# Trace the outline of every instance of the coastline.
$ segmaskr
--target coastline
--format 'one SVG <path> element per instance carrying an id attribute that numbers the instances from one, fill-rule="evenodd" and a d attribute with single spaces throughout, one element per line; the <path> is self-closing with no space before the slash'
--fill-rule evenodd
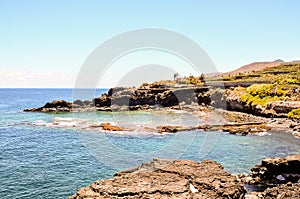
<path id="1" fill-rule="evenodd" d="M 161 133 L 165 132 L 174 133 L 180 131 L 186 131 L 198 129 L 207 130 L 220 130 L 234 134 L 246 135 L 249 133 L 261 133 L 270 130 L 282 130 L 292 132 L 296 137 L 300 137 L 300 120 L 288 118 L 287 114 L 279 113 L 273 110 L 262 109 L 259 113 L 256 108 L 251 112 L 242 101 L 241 103 L 238 95 L 233 95 L 234 90 L 220 90 L 220 88 L 199 87 L 169 88 L 166 85 L 156 84 L 147 87 L 133 88 L 110 88 L 107 93 L 102 94 L 99 98 L 95 98 L 90 101 L 75 100 L 74 102 L 69 102 L 62 100 L 55 100 L 48 102 L 43 106 L 38 108 L 29 108 L 23 111 L 28 112 L 61 113 L 64 112 L 113 112 L 136 111 L 145 111 L 149 112 L 158 111 L 185 111 L 193 114 L 199 116 L 199 120 L 207 121 L 207 124 L 200 124 L 196 126 L 175 126 L 169 125 L 163 126 L 149 127 L 145 126 L 145 130 L 154 131 Z M 102 130 L 113 131 L 129 131 L 133 129 L 121 126 L 117 127 L 113 124 L 97 123 L 93 123 L 89 125 L 81 128 L 84 129 Z M 219 95 L 225 92 L 227 93 L 226 97 Z M 292 110 L 298 107 L 289 107 Z M 272 107 L 276 110 L 276 106 Z M 261 114 L 264 112 L 269 114 Z"/>
<path id="2" fill-rule="evenodd" d="M 121 113 L 135 111 L 143 111 L 151 113 L 160 110 L 163 115 L 168 111 L 182 114 L 187 113 L 196 117 L 201 123 L 194 125 L 171 124 L 151 126 L 138 126 L 143 132 L 147 131 L 154 134 L 175 133 L 183 131 L 221 131 L 236 135 L 265 135 L 273 131 L 280 131 L 293 134 L 295 139 L 300 138 L 300 122 L 297 111 L 300 107 L 298 83 L 279 84 L 271 81 L 257 81 L 243 82 L 232 82 L 203 83 L 196 85 L 178 85 L 171 81 L 171 85 L 160 82 L 149 84 L 144 84 L 137 88 L 133 87 L 128 88 L 122 87 L 112 88 L 100 96 L 89 100 L 76 100 L 72 102 L 61 100 L 56 100 L 46 103 L 43 107 L 25 109 L 24 112 L 62 113 L 93 112 L 104 112 Z M 178 185 L 180 191 L 176 192 L 174 187 L 165 187 L 162 192 L 158 186 L 153 190 L 148 187 L 163 182 L 169 184 L 173 182 L 163 181 L 166 178 L 151 172 L 146 175 L 133 172 L 117 173 L 115 177 L 111 179 L 97 181 L 91 186 L 80 189 L 72 198 L 94 197 L 98 198 L 113 197 L 120 198 L 161 197 L 178 197 L 183 194 L 187 197 L 238 198 L 264 198 L 281 197 L 287 195 L 293 197 L 299 193 L 299 172 L 294 166 L 285 173 L 278 173 L 278 170 L 287 171 L 285 165 L 292 165 L 296 162 L 299 168 L 299 155 L 295 160 L 292 157 L 263 160 L 261 165 L 254 166 L 251 174 L 241 174 L 234 176 L 228 173 L 221 174 L 229 177 L 224 179 L 214 176 L 219 181 L 216 187 L 214 180 L 205 183 L 201 181 L 196 183 L 193 178 L 187 177 L 188 181 Z M 123 126 L 117 123 L 103 122 L 87 123 L 83 126 L 79 126 L 71 120 L 69 121 L 58 119 L 51 126 L 59 126 L 63 123 L 69 123 L 66 128 L 74 128 L 82 130 L 92 130 L 98 132 L 112 133 L 130 132 L 135 131 L 134 127 Z M 244 184 L 264 186 L 270 183 L 270 187 L 262 192 L 246 194 Z M 224 172 L 221 165 L 209 159 L 209 163 L 204 161 L 200 164 L 218 165 L 218 172 Z M 183 161 L 183 165 L 192 166 L 195 162 Z M 227 186 L 236 186 L 236 190 L 222 189 Z M 122 186 L 133 181 L 133 185 Z M 208 167 L 203 170 L 211 172 Z M 182 179 L 171 176 L 182 182 Z M 244 75 L 247 78 L 254 75 Z M 152 179 L 152 174 L 158 178 Z M 264 177 L 266 171 L 270 172 Z M 185 172 L 180 170 L 176 173 Z M 226 184 L 228 179 L 230 183 Z"/>

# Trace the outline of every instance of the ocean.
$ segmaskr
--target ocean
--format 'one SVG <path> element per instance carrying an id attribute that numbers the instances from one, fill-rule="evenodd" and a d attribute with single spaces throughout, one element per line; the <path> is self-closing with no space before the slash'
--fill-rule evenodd
<path id="1" fill-rule="evenodd" d="M 94 122 L 110 122 L 132 127 L 140 127 L 145 126 L 153 127 L 166 124 L 191 124 L 199 122 L 192 114 L 178 111 L 170 112 L 162 111 L 156 112 L 138 111 L 115 113 L 61 113 L 57 114 L 49 113 L 39 113 L 23 112 L 22 109 L 42 106 L 47 102 L 56 99 L 73 100 L 73 89 L 0 89 L 0 176 L 1 180 L 0 193 L 0 198 L 66 198 L 76 192 L 78 188 L 89 185 L 97 179 L 110 178 L 116 171 L 139 164 L 144 161 L 150 161 L 153 157 L 199 160 L 212 159 L 222 164 L 226 170 L 232 173 L 248 173 L 252 167 L 259 163 L 263 157 L 277 157 L 291 155 L 300 153 L 300 139 L 295 138 L 291 133 L 279 131 L 268 132 L 262 135 L 250 135 L 246 136 L 232 135 L 218 131 L 214 132 L 191 131 L 163 135 L 151 133 L 146 133 L 142 130 L 131 131 L 124 133 L 111 133 L 71 128 L 70 125 L 47 125 L 54 121 L 65 121 L 65 124 L 69 124 L 75 120 L 83 123 Z M 107 89 L 98 89 L 95 96 L 107 91 Z"/>

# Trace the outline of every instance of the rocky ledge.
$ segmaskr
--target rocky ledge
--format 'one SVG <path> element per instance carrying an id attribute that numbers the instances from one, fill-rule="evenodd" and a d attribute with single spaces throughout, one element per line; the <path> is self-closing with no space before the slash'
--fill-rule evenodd
<path id="1" fill-rule="evenodd" d="M 96 198 L 204 198 L 230 198 L 234 199 L 243 198 L 246 191 L 242 183 L 238 182 L 235 176 L 233 176 L 226 172 L 221 165 L 211 160 L 205 160 L 201 162 L 197 162 L 186 160 L 175 160 L 153 159 L 153 161 L 146 163 L 144 163 L 140 166 L 116 173 L 114 177 L 109 179 L 95 181 L 92 185 L 79 189 L 77 193 L 69 197 L 69 199 Z"/>
<path id="2" fill-rule="evenodd" d="M 211 102 L 211 96 L 206 92 L 209 92 L 209 87 L 205 86 L 197 87 L 187 87 L 171 88 L 164 85 L 153 85 L 149 87 L 131 88 L 118 87 L 109 89 L 107 93 L 102 94 L 100 97 L 92 99 L 91 101 L 87 100 L 84 101 L 80 100 L 76 100 L 73 102 L 67 102 L 63 100 L 56 100 L 47 103 L 43 106 L 38 108 L 28 108 L 23 111 L 30 112 L 65 112 L 92 111 L 116 111 L 133 110 L 137 110 L 161 107 L 172 107 L 181 105 L 192 104 L 200 104 L 209 105 Z"/>
<path id="3" fill-rule="evenodd" d="M 210 160 L 205 160 L 201 162 L 197 162 L 186 160 L 153 159 L 151 162 L 143 163 L 139 166 L 118 172 L 110 179 L 98 180 L 91 185 L 86 187 L 80 188 L 77 193 L 69 197 L 69 199 L 99 198 L 204 198 L 202 199 L 213 198 L 265 199 L 282 198 L 294 199 L 300 197 L 300 154 L 283 158 L 267 158 L 263 159 L 261 164 L 254 167 L 251 174 L 234 176 L 225 171 L 221 165 L 214 161 Z M 267 188 L 260 192 L 248 192 L 244 186 L 245 184 L 262 185 Z"/>
<path id="4" fill-rule="evenodd" d="M 296 155 L 290 156 L 283 158 L 264 158 L 261 164 L 257 165 L 251 169 L 252 173 L 248 176 L 244 176 L 244 182 L 249 184 L 262 186 L 267 188 L 262 192 L 255 192 L 247 193 L 246 198 L 249 199 L 261 199 L 286 198 L 293 199 L 300 198 L 300 154 Z"/>
<path id="5" fill-rule="evenodd" d="M 251 169 L 252 173 L 250 176 L 249 183 L 252 184 L 264 184 L 268 185 L 279 184 L 290 182 L 294 183 L 300 180 L 300 154 L 296 155 L 290 156 L 283 158 L 265 158 L 263 159 L 261 164 L 257 165 L 253 168 Z"/>
<path id="6" fill-rule="evenodd" d="M 63 100 L 56 100 L 47 103 L 43 106 L 38 108 L 30 108 L 23 110 L 27 112 L 71 112 L 94 111 L 115 111 L 138 110 L 172 107 L 175 109 L 183 109 L 187 106 L 203 105 L 208 106 L 253 114 L 254 115 L 266 117 L 270 118 L 287 117 L 290 111 L 300 108 L 300 101 L 277 101 L 271 102 L 264 106 L 259 104 L 255 105 L 251 103 L 242 102 L 240 94 L 234 88 L 226 89 L 217 87 L 207 86 L 168 87 L 162 84 L 155 84 L 146 87 L 132 88 L 118 87 L 109 89 L 107 93 L 102 94 L 100 97 L 94 98 L 91 100 L 76 100 L 73 102 L 67 102 Z"/>
<path id="7" fill-rule="evenodd" d="M 292 183 L 290 182 L 286 184 L 281 184 L 274 187 L 267 188 L 267 189 L 262 192 L 254 192 L 247 194 L 245 198 L 248 199 L 291 199 L 298 199 L 300 196 L 300 181 L 297 182 L 299 183 Z"/>

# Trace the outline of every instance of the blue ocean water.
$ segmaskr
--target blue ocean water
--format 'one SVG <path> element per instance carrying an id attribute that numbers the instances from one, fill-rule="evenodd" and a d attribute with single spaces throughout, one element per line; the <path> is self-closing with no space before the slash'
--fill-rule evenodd
<path id="1" fill-rule="evenodd" d="M 239 136 L 218 132 L 206 132 L 194 131 L 163 135 L 143 134 L 136 132 L 121 134 L 109 134 L 100 132 L 67 128 L 59 128 L 31 125 L 38 121 L 48 122 L 55 118 L 75 118 L 114 122 L 134 125 L 147 124 L 151 125 L 168 123 L 177 124 L 178 117 L 188 123 L 192 123 L 192 116 L 188 114 L 166 113 L 162 112 L 154 113 L 141 111 L 121 113 L 79 113 L 75 114 L 69 113 L 62 114 L 30 113 L 21 112 L 25 108 L 42 106 L 47 102 L 56 99 L 72 100 L 72 89 L 0 89 L 0 176 L 1 180 L 0 193 L 0 198 L 65 198 L 75 193 L 78 188 L 88 185 L 98 179 L 109 178 L 118 170 L 138 164 L 142 161 L 150 160 L 154 157 L 188 159 L 199 161 L 206 159 L 212 159 L 222 164 L 228 172 L 234 173 L 249 172 L 250 168 L 259 163 L 263 157 L 285 156 L 300 153 L 300 140 L 296 138 L 287 132 L 270 132 L 270 135 L 262 136 Z M 107 90 L 97 90 L 97 95 Z"/>

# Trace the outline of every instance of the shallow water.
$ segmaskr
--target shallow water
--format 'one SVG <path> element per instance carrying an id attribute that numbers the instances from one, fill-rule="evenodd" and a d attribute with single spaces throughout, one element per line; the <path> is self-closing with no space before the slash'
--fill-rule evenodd
<path id="1" fill-rule="evenodd" d="M 0 148 L 0 178 L 2 179 L 0 189 L 0 198 L 64 198 L 76 192 L 79 187 L 86 186 L 98 179 L 111 177 L 117 170 L 122 169 L 150 160 L 154 157 L 188 159 L 199 161 L 206 159 L 213 159 L 224 165 L 225 169 L 232 173 L 249 172 L 250 168 L 259 163 L 263 157 L 285 156 L 300 153 L 300 140 L 285 132 L 272 132 L 268 135 L 262 136 L 239 136 L 218 132 L 212 132 L 192 131 L 161 135 L 145 132 L 137 127 L 141 125 L 152 127 L 168 124 L 177 125 L 192 125 L 203 122 L 190 113 L 174 112 L 148 112 L 102 113 L 50 114 L 38 113 L 22 113 L 23 108 L 42 106 L 45 102 L 58 99 L 72 100 L 72 89 L 0 89 Z M 53 127 L 39 126 L 39 124 L 52 122 L 53 118 L 75 118 L 91 122 L 115 122 L 121 125 L 134 126 L 137 130 L 133 132 L 125 132 L 121 134 L 109 134 L 104 132 L 90 131 Z M 98 90 L 97 95 L 105 90 Z"/>

